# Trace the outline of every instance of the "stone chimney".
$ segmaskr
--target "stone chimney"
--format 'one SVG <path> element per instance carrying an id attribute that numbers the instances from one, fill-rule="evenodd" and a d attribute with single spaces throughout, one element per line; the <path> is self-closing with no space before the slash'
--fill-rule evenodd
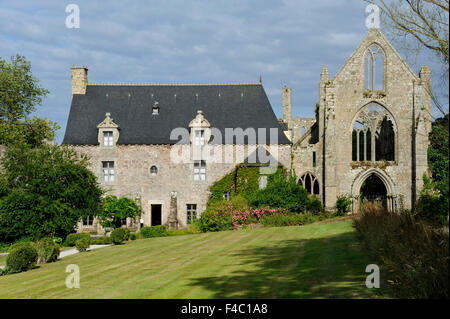
<path id="1" fill-rule="evenodd" d="M 72 95 L 77 94 L 86 94 L 86 90 L 88 82 L 88 69 L 86 66 L 80 67 L 76 67 L 72 66 L 71 69 L 72 94 Z"/>
<path id="2" fill-rule="evenodd" d="M 284 86 L 282 90 L 283 113 L 283 119 L 288 122 L 291 120 L 292 113 L 291 110 L 292 109 L 291 102 L 291 88 Z"/>
<path id="3" fill-rule="evenodd" d="M 421 69 L 419 73 L 419 76 L 430 93 L 431 91 L 431 73 L 427 65 L 424 65 Z"/>

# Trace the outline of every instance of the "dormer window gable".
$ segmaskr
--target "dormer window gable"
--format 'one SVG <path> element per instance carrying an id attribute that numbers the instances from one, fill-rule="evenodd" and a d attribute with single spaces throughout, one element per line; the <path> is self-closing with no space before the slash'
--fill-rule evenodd
<path id="1" fill-rule="evenodd" d="M 195 146 L 203 146 L 207 144 L 209 140 L 211 135 L 210 124 L 204 116 L 202 111 L 198 110 L 195 118 L 189 123 L 191 139 L 191 143 Z"/>
<path id="2" fill-rule="evenodd" d="M 108 111 L 105 115 L 105 119 L 97 126 L 98 132 L 98 142 L 101 147 L 115 147 L 119 137 L 119 126 L 115 123 L 111 117 L 111 115 Z"/>

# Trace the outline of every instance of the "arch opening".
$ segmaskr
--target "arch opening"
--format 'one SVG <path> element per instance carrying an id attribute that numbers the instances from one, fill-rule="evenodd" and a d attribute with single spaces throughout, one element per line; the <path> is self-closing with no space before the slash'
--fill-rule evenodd
<path id="1" fill-rule="evenodd" d="M 377 202 L 381 203 L 384 208 L 388 209 L 387 200 L 387 193 L 388 195 L 387 189 L 384 183 L 376 174 L 372 173 L 365 179 L 361 186 L 360 191 L 360 196 L 361 200 L 365 199 L 372 202 Z"/>
<path id="2" fill-rule="evenodd" d="M 320 189 L 318 181 L 314 174 L 307 172 L 300 177 L 299 183 L 301 183 L 303 187 L 307 190 L 307 192 L 313 195 L 320 195 Z"/>

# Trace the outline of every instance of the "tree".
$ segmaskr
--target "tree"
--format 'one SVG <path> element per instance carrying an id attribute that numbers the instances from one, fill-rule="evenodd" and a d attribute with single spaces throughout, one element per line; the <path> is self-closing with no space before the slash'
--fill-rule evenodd
<path id="1" fill-rule="evenodd" d="M 134 218 L 140 215 L 141 211 L 139 207 L 134 200 L 126 197 L 117 198 L 116 196 L 110 195 L 105 198 L 102 212 L 98 215 L 102 221 L 101 224 L 104 227 L 110 227 L 117 228 L 121 227 L 123 220 L 129 217 Z"/>
<path id="2" fill-rule="evenodd" d="M 36 105 L 42 104 L 42 98 L 47 95 L 49 91 L 41 87 L 38 80 L 32 76 L 31 69 L 31 64 L 23 56 L 17 55 L 11 58 L 11 64 L 0 58 L 0 144 L 7 145 L 18 143 L 25 143 L 37 146 L 41 144 L 45 141 L 50 141 L 54 139 L 55 133 L 59 126 L 55 123 L 47 119 L 43 119 L 36 117 L 29 119 L 28 116 L 36 110 Z"/>
<path id="3" fill-rule="evenodd" d="M 429 136 L 430 144 L 428 150 L 428 163 L 432 173 L 433 182 L 441 193 L 448 198 L 449 186 L 449 115 L 447 114 L 446 116 L 435 120 L 432 125 L 432 130 Z"/>
<path id="4" fill-rule="evenodd" d="M 402 43 L 404 48 L 418 55 L 423 47 L 434 52 L 442 64 L 443 68 L 442 80 L 448 87 L 449 55 L 449 0 L 393 0 L 389 1 L 381 0 L 365 0 L 365 1 L 376 5 L 380 8 L 381 14 L 381 19 L 385 29 L 391 33 L 391 38 Z M 444 116 L 446 112 L 439 102 L 435 95 L 430 92 L 433 102 Z"/>
<path id="5" fill-rule="evenodd" d="M 44 144 L 37 148 L 29 145 L 20 144 L 6 148 L 5 154 L 0 160 L 0 233 L 0 242 L 12 242 L 21 238 L 29 238 L 35 240 L 43 237 L 55 235 L 59 237 L 64 237 L 69 233 L 74 231 L 79 220 L 88 216 L 97 216 L 101 208 L 101 198 L 104 191 L 99 187 L 96 176 L 88 169 L 88 158 L 84 155 L 79 155 L 71 147 Z"/>

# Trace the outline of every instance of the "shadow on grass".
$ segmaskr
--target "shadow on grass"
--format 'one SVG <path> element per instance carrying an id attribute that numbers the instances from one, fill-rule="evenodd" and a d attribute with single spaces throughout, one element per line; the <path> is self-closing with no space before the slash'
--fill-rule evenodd
<path id="1" fill-rule="evenodd" d="M 229 265 L 243 270 L 233 271 L 227 275 L 195 278 L 191 279 L 191 286 L 200 286 L 213 292 L 213 298 L 367 298 L 374 297 L 374 292 L 365 287 L 366 276 L 365 269 L 371 262 L 362 250 L 353 232 L 349 232 L 333 236 L 315 239 L 304 239 L 279 241 L 268 247 L 262 246 L 243 249 L 229 256 L 238 261 L 238 265 Z"/>

